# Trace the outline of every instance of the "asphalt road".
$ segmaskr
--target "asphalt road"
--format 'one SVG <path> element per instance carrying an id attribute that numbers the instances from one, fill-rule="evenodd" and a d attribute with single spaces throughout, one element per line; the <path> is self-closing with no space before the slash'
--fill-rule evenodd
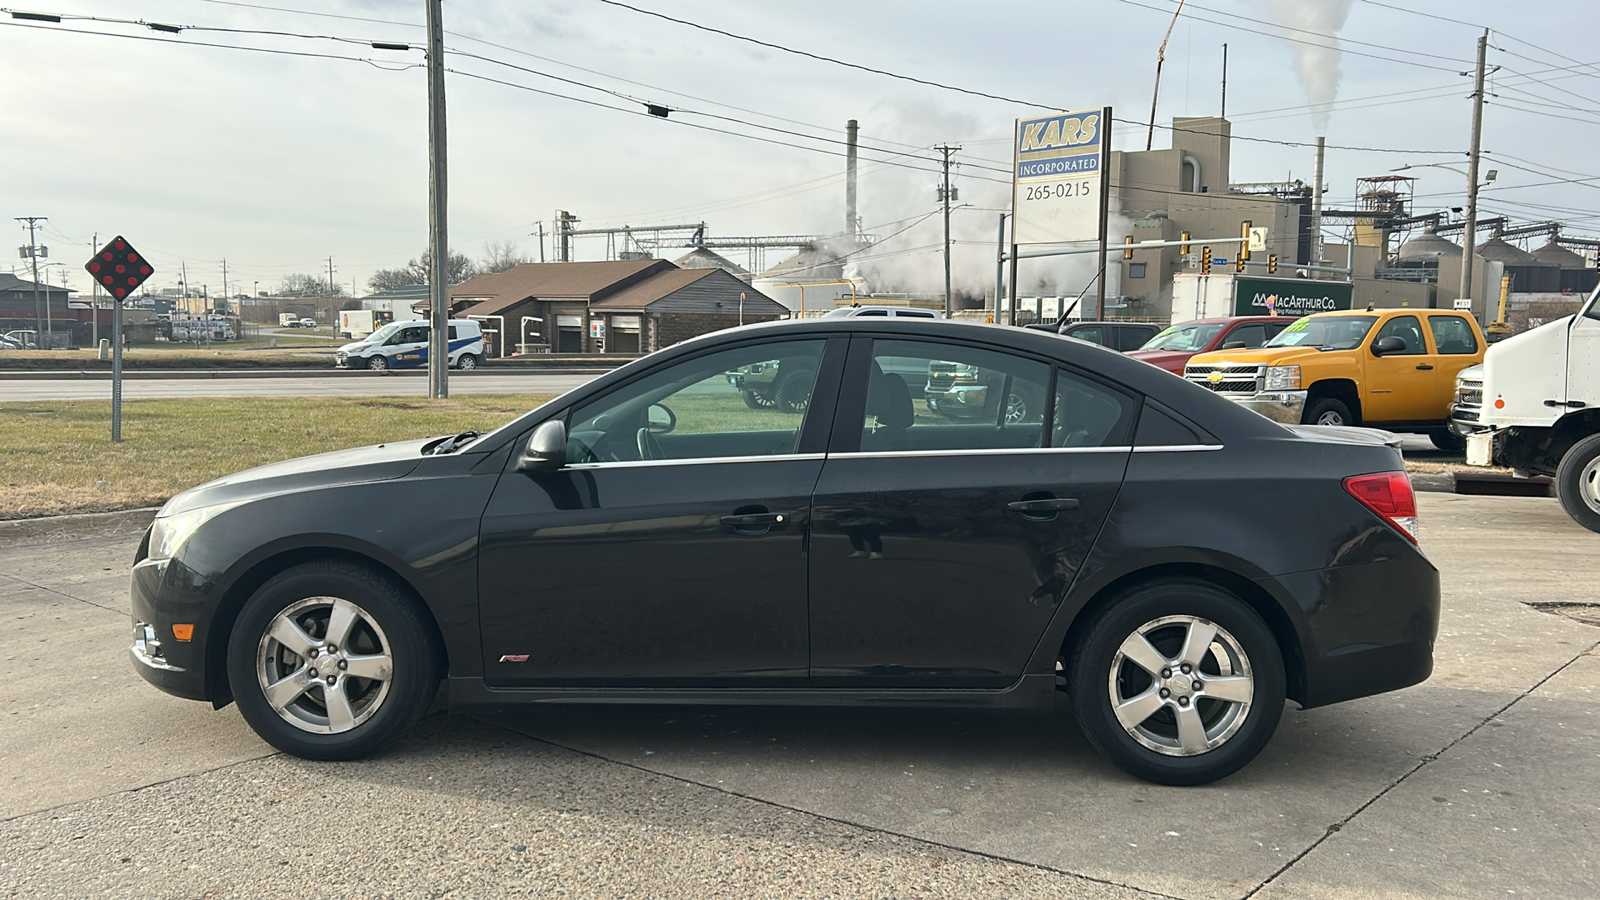
<path id="1" fill-rule="evenodd" d="M 1592 851 L 1600 824 L 1600 628 L 1528 604 L 1596 603 L 1597 537 L 1570 522 L 1553 500 L 1424 494 L 1421 498 L 1423 546 L 1442 571 L 1446 601 L 1433 678 L 1406 691 L 1310 711 L 1289 711 L 1263 756 L 1239 774 L 1207 788 L 1171 789 L 1132 780 L 1099 759 L 1065 717 L 920 711 L 556 708 L 493 716 L 434 715 L 405 743 L 370 761 L 321 765 L 270 753 L 234 711 L 171 698 L 143 684 L 128 663 L 127 569 L 143 522 L 88 527 L 82 520 L 0 528 L 0 651 L 6 688 L 0 758 L 0 895 L 196 897 L 200 896 L 1081 897 L 1268 898 L 1594 896 L 1600 888 L 1600 861 Z"/>
<path id="2" fill-rule="evenodd" d="M 363 372 L 342 375 L 314 376 L 261 375 L 242 377 L 129 377 L 123 381 L 124 400 L 189 397 L 216 398 L 237 397 L 392 396 L 428 396 L 426 372 L 395 372 L 384 375 Z M 602 374 L 597 372 L 574 374 L 548 374 L 529 372 L 510 374 L 452 374 L 448 384 L 451 394 L 563 393 Z M 110 399 L 110 380 L 105 378 L 10 378 L 0 379 L 0 402 Z"/>

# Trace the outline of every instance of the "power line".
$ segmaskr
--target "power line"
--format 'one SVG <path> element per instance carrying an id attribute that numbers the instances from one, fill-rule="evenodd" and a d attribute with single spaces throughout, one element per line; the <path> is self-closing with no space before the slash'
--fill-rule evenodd
<path id="1" fill-rule="evenodd" d="M 1288 31 L 1329 38 L 1338 44 L 1324 44 L 1260 32 L 1251 32 L 1279 39 L 1342 52 L 1355 52 L 1345 50 L 1343 44 L 1351 44 L 1415 56 L 1422 56 L 1462 65 L 1468 64 L 1466 60 L 1420 51 L 1414 49 L 1378 44 L 1336 35 L 1330 35 L 1317 31 L 1251 17 L 1234 12 L 1209 8 L 1186 0 L 1185 9 L 1199 10 Z M 1237 27 L 1190 15 L 1190 19 L 1231 27 Z M 1160 8 L 1122 0 L 1132 5 L 1165 12 Z M 1394 62 L 1402 62 L 1388 57 L 1373 57 Z"/>

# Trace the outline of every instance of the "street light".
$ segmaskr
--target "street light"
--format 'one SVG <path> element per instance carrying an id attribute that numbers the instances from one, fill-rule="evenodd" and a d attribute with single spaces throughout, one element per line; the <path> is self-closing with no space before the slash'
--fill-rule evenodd
<path id="1" fill-rule="evenodd" d="M 1474 150 L 1469 171 L 1463 171 L 1450 165 L 1439 163 L 1403 165 L 1393 171 L 1400 171 L 1423 167 L 1437 167 L 1467 177 L 1467 211 L 1462 246 L 1461 268 L 1458 298 L 1470 300 L 1472 295 L 1471 286 L 1474 246 L 1476 238 L 1478 192 L 1481 186 L 1475 180 L 1478 163 L 1476 144 L 1477 138 L 1476 132 L 1477 124 L 1475 118 Z M 1479 42 L 1479 109 L 1481 111 L 1483 41 Z M 1487 172 L 1485 185 L 1496 180 L 1499 170 L 1492 169 Z"/>
<path id="2" fill-rule="evenodd" d="M 1441 168 L 1461 175 L 1465 177 L 1468 173 L 1463 170 L 1447 164 L 1434 163 L 1426 164 L 1408 164 L 1392 169 L 1393 172 L 1400 172 L 1416 168 L 1429 167 Z M 1498 178 L 1498 169 L 1490 169 L 1486 174 L 1485 182 L 1480 187 L 1488 185 Z"/>

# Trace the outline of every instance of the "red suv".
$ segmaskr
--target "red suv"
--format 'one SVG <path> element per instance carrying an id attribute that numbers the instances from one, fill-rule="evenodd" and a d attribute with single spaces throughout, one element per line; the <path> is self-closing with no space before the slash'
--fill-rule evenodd
<path id="1" fill-rule="evenodd" d="M 1290 316 L 1252 316 L 1243 317 L 1198 319 L 1170 326 L 1152 338 L 1137 350 L 1125 354 L 1181 376 L 1188 360 L 1199 353 L 1217 350 L 1261 347 L 1296 319 Z"/>

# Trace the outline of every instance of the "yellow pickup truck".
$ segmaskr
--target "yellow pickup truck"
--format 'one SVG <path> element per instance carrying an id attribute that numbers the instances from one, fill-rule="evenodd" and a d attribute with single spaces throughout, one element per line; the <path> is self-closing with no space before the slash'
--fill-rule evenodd
<path id="1" fill-rule="evenodd" d="M 1447 429 L 1457 372 L 1483 360 L 1486 341 L 1470 313 L 1448 310 L 1399 308 L 1393 309 L 1317 313 L 1297 320 L 1261 348 L 1250 350 L 1225 350 L 1196 355 L 1186 365 L 1185 378 L 1285 424 L 1365 425 L 1393 431 L 1426 433 L 1441 450 L 1459 450 L 1462 440 Z"/>

